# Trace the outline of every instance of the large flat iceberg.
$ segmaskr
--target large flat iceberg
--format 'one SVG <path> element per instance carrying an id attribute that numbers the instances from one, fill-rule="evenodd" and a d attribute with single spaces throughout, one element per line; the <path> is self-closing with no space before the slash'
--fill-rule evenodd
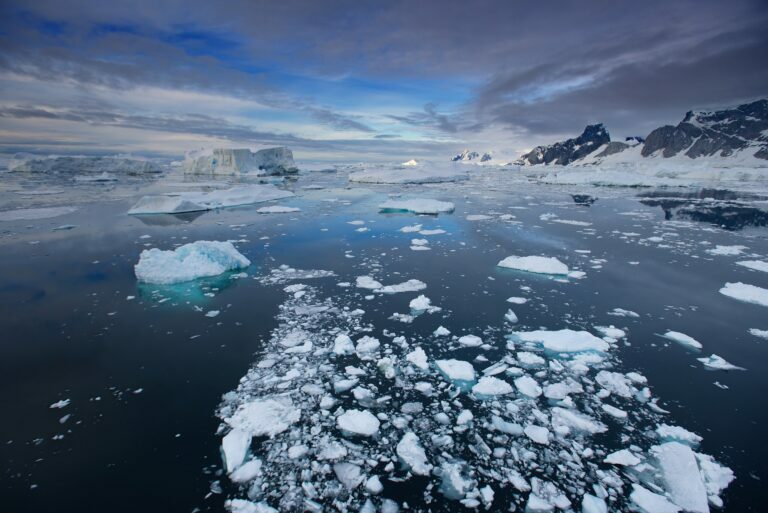
<path id="1" fill-rule="evenodd" d="M 158 284 L 171 284 L 189 281 L 203 277 L 216 276 L 228 271 L 246 267 L 250 265 L 250 261 L 238 251 L 230 242 L 214 241 L 197 241 L 179 247 L 174 250 L 163 251 L 157 248 L 142 251 L 138 262 L 135 266 L 135 273 L 139 281 Z"/>
<path id="2" fill-rule="evenodd" d="M 569 329 L 563 329 L 556 331 L 539 330 L 524 332 L 513 332 L 512 335 L 520 341 L 536 343 L 541 345 L 546 349 L 553 352 L 562 353 L 569 353 L 591 351 L 606 352 L 610 347 L 608 343 L 586 331 L 577 331 Z"/>
<path id="3" fill-rule="evenodd" d="M 417 165 L 400 166 L 392 168 L 367 169 L 349 174 L 349 182 L 391 184 L 408 184 L 431 183 L 450 182 L 468 180 L 469 176 L 466 169 L 456 165 Z"/>
<path id="4" fill-rule="evenodd" d="M 751 303 L 763 306 L 768 306 L 768 289 L 763 288 L 748 284 L 738 282 L 736 283 L 726 283 L 724 287 L 721 288 L 719 292 L 724 295 L 744 302 Z"/>
<path id="5" fill-rule="evenodd" d="M 210 210 L 222 208 L 246 205 L 282 199 L 293 196 L 292 192 L 280 189 L 271 184 L 256 184 L 244 186 L 236 186 L 231 188 L 206 192 L 187 192 L 148 196 L 142 197 L 127 213 L 131 215 L 178 213 Z"/>

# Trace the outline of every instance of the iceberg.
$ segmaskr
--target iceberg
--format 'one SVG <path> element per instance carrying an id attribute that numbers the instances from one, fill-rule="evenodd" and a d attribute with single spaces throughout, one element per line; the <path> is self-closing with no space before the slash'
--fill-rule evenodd
<path id="1" fill-rule="evenodd" d="M 510 256 L 500 261 L 497 265 L 500 267 L 524 271 L 541 274 L 566 275 L 570 272 L 567 265 L 563 263 L 555 257 L 527 256 L 522 257 L 518 256 Z"/>
<path id="2" fill-rule="evenodd" d="M 184 170 L 187 174 L 222 175 L 231 175 L 250 174 L 259 176 L 266 175 L 278 175 L 298 173 L 291 150 L 285 147 L 276 147 L 253 152 L 249 149 L 227 149 L 221 148 L 204 150 L 188 153 L 183 164 Z"/>
<path id="3" fill-rule="evenodd" d="M 747 260 L 745 261 L 737 261 L 736 264 L 750 269 L 764 272 L 768 272 L 768 262 L 764 261 L 756 260 Z"/>
<path id="4" fill-rule="evenodd" d="M 379 205 L 379 209 L 383 212 L 412 212 L 418 214 L 427 214 L 436 215 L 440 213 L 447 213 L 452 212 L 455 208 L 454 204 L 450 202 L 446 202 L 432 199 L 418 198 L 420 199 L 398 200 L 389 200 Z"/>
<path id="5" fill-rule="evenodd" d="M 142 251 L 138 262 L 134 268 L 137 279 L 141 282 L 166 285 L 189 281 L 204 277 L 216 276 L 225 272 L 250 266 L 250 261 L 238 251 L 230 242 L 214 241 L 197 241 L 179 247 L 174 250 L 164 251 L 157 248 Z"/>
<path id="6" fill-rule="evenodd" d="M 231 473 L 236 469 L 242 465 L 251 442 L 251 437 L 249 433 L 238 429 L 234 429 L 222 438 L 222 451 L 227 473 Z"/>
<path id="7" fill-rule="evenodd" d="M 162 171 L 156 163 L 146 160 L 132 158 L 112 157 L 97 157 L 76 156 L 72 157 L 49 157 L 28 159 L 20 162 L 9 170 L 16 172 L 37 173 L 67 175 L 102 175 L 112 173 L 139 176 L 147 174 L 156 174 Z"/>
<path id="8" fill-rule="evenodd" d="M 174 213 L 192 212 L 247 205 L 282 199 L 293 196 L 292 192 L 283 190 L 269 184 L 254 184 L 245 186 L 237 186 L 226 189 L 207 192 L 193 192 L 171 193 L 163 195 L 144 196 L 127 212 L 131 215 L 140 215 Z"/>
<path id="9" fill-rule="evenodd" d="M 705 367 L 712 370 L 747 370 L 742 367 L 737 366 L 730 363 L 721 357 L 715 354 L 713 354 L 708 357 L 701 358 L 697 358 L 698 361 L 702 362 Z"/>

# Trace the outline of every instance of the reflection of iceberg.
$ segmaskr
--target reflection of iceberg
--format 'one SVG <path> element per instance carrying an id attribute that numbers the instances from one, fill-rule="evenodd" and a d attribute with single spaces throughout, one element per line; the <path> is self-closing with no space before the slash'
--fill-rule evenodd
<path id="1" fill-rule="evenodd" d="M 750 194 L 738 193 L 733 191 L 712 189 L 702 189 L 696 192 L 676 193 L 671 191 L 651 192 L 641 196 L 641 201 L 644 205 L 663 208 L 666 221 L 674 218 L 709 223 L 731 231 L 743 229 L 748 226 L 768 226 L 768 212 L 748 202 L 753 201 L 764 201 L 766 197 Z"/>
<path id="2" fill-rule="evenodd" d="M 144 224 L 148 226 L 168 226 L 191 223 L 199 217 L 206 213 L 206 211 L 196 211 L 192 212 L 187 212 L 170 214 L 156 215 L 135 215 L 134 217 L 139 220 Z"/>
<path id="3" fill-rule="evenodd" d="M 205 192 L 185 192 L 143 197 L 127 212 L 132 215 L 179 213 L 201 211 L 259 203 L 293 196 L 292 192 L 280 189 L 272 185 L 258 184 L 243 186 L 236 186 L 228 189 Z"/>
<path id="4" fill-rule="evenodd" d="M 242 274 L 235 272 L 227 272 L 217 276 L 197 279 L 197 280 L 180 283 L 165 285 L 137 282 L 137 296 L 143 299 L 158 303 L 168 302 L 172 303 L 187 302 L 197 305 L 207 303 L 215 294 L 221 292 L 235 283 Z"/>

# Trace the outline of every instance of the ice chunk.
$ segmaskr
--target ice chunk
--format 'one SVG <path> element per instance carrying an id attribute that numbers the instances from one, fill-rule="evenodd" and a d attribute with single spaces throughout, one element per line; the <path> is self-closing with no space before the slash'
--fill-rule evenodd
<path id="1" fill-rule="evenodd" d="M 350 409 L 337 418 L 337 426 L 344 432 L 355 435 L 366 436 L 364 437 L 372 436 L 377 433 L 380 425 L 379 420 L 367 410 L 362 410 Z"/>
<path id="2" fill-rule="evenodd" d="M 633 466 L 638 464 L 641 460 L 631 452 L 627 449 L 623 449 L 612 453 L 605 457 L 603 461 L 607 463 L 615 465 L 628 466 Z"/>
<path id="3" fill-rule="evenodd" d="M 681 511 L 679 507 L 672 503 L 664 496 L 656 494 L 637 484 L 633 484 L 633 490 L 630 495 L 630 499 L 641 513 L 677 513 Z"/>
<path id="4" fill-rule="evenodd" d="M 363 336 L 357 341 L 356 348 L 356 352 L 360 358 L 370 357 L 371 354 L 377 352 L 380 346 L 380 342 L 377 338 L 368 336 Z"/>
<path id="5" fill-rule="evenodd" d="M 582 513 L 608 513 L 608 509 L 606 504 L 604 500 L 596 496 L 587 493 L 583 495 L 582 502 Z"/>
<path id="6" fill-rule="evenodd" d="M 673 426 L 665 424 L 661 424 L 655 430 L 662 441 L 677 441 L 692 446 L 698 445 L 701 441 L 702 437 L 679 426 Z"/>
<path id="7" fill-rule="evenodd" d="M 528 256 L 521 257 L 519 256 L 509 256 L 496 264 L 500 267 L 542 274 L 566 275 L 570 272 L 568 266 L 554 257 Z"/>
<path id="8" fill-rule="evenodd" d="M 438 368 L 450 381 L 473 382 L 475 379 L 475 371 L 473 367 L 469 362 L 452 359 L 447 360 L 437 360 L 435 363 Z"/>
<path id="9" fill-rule="evenodd" d="M 406 355 L 406 360 L 408 361 L 420 369 L 425 370 L 429 368 L 429 366 L 426 353 L 424 351 L 421 347 L 417 347 L 416 349 Z"/>
<path id="10" fill-rule="evenodd" d="M 737 261 L 736 264 L 750 269 L 764 272 L 768 272 L 768 262 L 764 261 L 754 260 L 749 260 L 747 261 Z"/>
<path id="11" fill-rule="evenodd" d="M 427 457 L 418 437 L 414 432 L 406 432 L 396 447 L 396 452 L 398 456 L 409 469 L 416 475 L 428 475 L 432 469 L 432 465 L 428 463 Z"/>
<path id="12" fill-rule="evenodd" d="M 604 411 L 615 418 L 620 419 L 625 419 L 628 417 L 628 413 L 625 411 L 608 404 L 603 404 L 602 407 L 603 411 Z"/>
<path id="13" fill-rule="evenodd" d="M 239 467 L 243 462 L 250 446 L 252 436 L 247 432 L 237 429 L 232 429 L 228 434 L 223 437 L 222 442 L 222 451 L 227 472 L 230 473 Z"/>
<path id="14" fill-rule="evenodd" d="M 509 297 L 506 301 L 512 304 L 523 304 L 527 303 L 527 299 L 523 297 Z"/>
<path id="15" fill-rule="evenodd" d="M 418 297 L 414 299 L 409 303 L 409 307 L 415 312 L 424 312 L 435 313 L 441 311 L 441 308 L 436 306 L 432 305 L 430 299 L 423 295 L 419 295 Z"/>
<path id="16" fill-rule="evenodd" d="M 707 492 L 710 503 L 719 508 L 723 507 L 723 502 L 719 495 L 735 478 L 733 471 L 729 468 L 721 465 L 716 462 L 712 456 L 696 453 L 696 457 Z"/>
<path id="17" fill-rule="evenodd" d="M 608 343 L 586 331 L 577 331 L 569 329 L 563 329 L 556 331 L 541 330 L 526 332 L 513 332 L 512 335 L 522 341 L 541 344 L 547 350 L 558 353 L 568 353 L 590 351 L 606 352 L 610 347 Z"/>
<path id="18" fill-rule="evenodd" d="M 518 378 L 514 381 L 516 388 L 523 394 L 529 397 L 533 398 L 537 398 L 542 394 L 542 390 L 537 381 L 529 376 L 525 375 Z"/>
<path id="19" fill-rule="evenodd" d="M 509 394 L 513 392 L 512 386 L 507 382 L 497 378 L 486 376 L 479 379 L 478 383 L 472 387 L 472 391 L 478 398 L 486 398 Z"/>
<path id="20" fill-rule="evenodd" d="M 544 427 L 531 424 L 525 427 L 524 431 L 525 435 L 533 441 L 539 444 L 544 445 L 549 445 L 549 435 L 550 433 L 548 429 Z"/>
<path id="21" fill-rule="evenodd" d="M 574 430 L 592 434 L 603 433 L 609 429 L 606 425 L 586 415 L 573 410 L 554 406 L 551 410 L 552 415 L 551 422 L 557 432 Z"/>
<path id="22" fill-rule="evenodd" d="M 233 499 L 225 501 L 225 506 L 232 513 L 278 513 L 278 511 L 270 506 L 264 501 L 256 503 L 247 500 L 239 499 Z"/>
<path id="23" fill-rule="evenodd" d="M 135 267 L 135 273 L 139 281 L 158 284 L 170 284 L 188 281 L 203 277 L 216 276 L 228 271 L 246 267 L 250 265 L 250 261 L 235 249 L 231 242 L 213 241 L 197 241 L 179 247 L 170 251 L 164 251 L 157 248 L 142 251 L 139 261 Z"/>
<path id="24" fill-rule="evenodd" d="M 560 382 L 547 385 L 544 389 L 544 396 L 549 399 L 556 400 L 561 400 L 565 399 L 568 395 L 569 391 L 569 387 L 564 383 Z"/>
<path id="25" fill-rule="evenodd" d="M 473 481 L 467 476 L 466 465 L 462 462 L 459 461 L 455 462 L 444 462 L 440 468 L 441 478 L 440 492 L 448 499 L 457 500 L 463 499 L 473 486 Z"/>
<path id="26" fill-rule="evenodd" d="M 271 437 L 286 430 L 293 424 L 299 421 L 302 412 L 295 407 L 289 397 L 281 396 L 273 396 L 260 398 L 240 405 L 235 412 L 226 422 L 233 428 L 247 432 L 252 436 L 267 436 Z"/>
<path id="27" fill-rule="evenodd" d="M 466 347 L 479 347 L 484 343 L 480 337 L 473 335 L 465 335 L 458 339 L 459 344 Z"/>
<path id="28" fill-rule="evenodd" d="M 754 328 L 752 328 L 747 331 L 752 335 L 760 338 L 767 339 L 768 339 L 768 330 L 762 330 Z"/>
<path id="29" fill-rule="evenodd" d="M 370 289 L 372 290 L 381 288 L 383 285 L 369 276 L 360 276 L 356 278 L 356 286 L 359 288 Z"/>
<path id="30" fill-rule="evenodd" d="M 433 333 L 433 335 L 441 337 L 450 335 L 451 333 L 448 329 L 442 326 L 439 326 Z"/>
<path id="31" fill-rule="evenodd" d="M 351 339 L 348 335 L 344 334 L 340 334 L 335 337 L 334 343 L 334 353 L 338 355 L 351 354 L 355 352 L 355 347 Z"/>
<path id="32" fill-rule="evenodd" d="M 683 333 L 668 330 L 663 336 L 663 337 L 676 342 L 684 346 L 696 349 L 702 349 L 702 344 L 693 338 Z"/>
<path id="33" fill-rule="evenodd" d="M 416 292 L 424 289 L 428 286 L 419 280 L 415 279 L 411 279 L 398 284 L 385 286 L 375 289 L 375 292 L 387 294 L 391 294 L 409 292 Z"/>
<path id="34" fill-rule="evenodd" d="M 230 480 L 236 483 L 246 483 L 251 481 L 260 475 L 262 470 L 262 461 L 259 459 L 253 459 L 243 464 L 230 474 Z"/>
<path id="35" fill-rule="evenodd" d="M 49 407 L 51 409 L 59 409 L 64 408 L 70 404 L 71 400 L 69 399 L 63 399 L 51 404 Z"/>
<path id="36" fill-rule="evenodd" d="M 726 283 L 724 287 L 719 290 L 720 293 L 729 297 L 745 302 L 768 307 L 768 289 L 763 288 L 752 285 L 739 282 L 734 283 Z"/>
<path id="37" fill-rule="evenodd" d="M 632 397 L 635 391 L 630 379 L 623 374 L 609 371 L 601 370 L 596 375 L 595 380 L 604 388 L 614 394 L 627 398 Z"/>
<path id="38" fill-rule="evenodd" d="M 347 462 L 342 462 L 334 464 L 333 469 L 337 478 L 348 490 L 352 490 L 358 487 L 365 478 L 362 474 L 361 467 L 355 464 Z"/>
<path id="39" fill-rule="evenodd" d="M 674 442 L 668 442 L 651 448 L 650 452 L 657 460 L 665 488 L 673 502 L 687 512 L 696 513 L 709 513 L 707 493 L 701 477 L 695 455 L 689 446 Z"/>
<path id="40" fill-rule="evenodd" d="M 514 311 L 510 309 L 509 308 L 507 312 L 505 315 L 505 320 L 506 320 L 511 323 L 516 323 L 518 322 L 518 318 Z"/>
<path id="41" fill-rule="evenodd" d="M 727 256 L 734 256 L 742 254 L 745 249 L 749 249 L 745 246 L 739 245 L 733 245 L 729 246 L 725 245 L 716 245 L 716 247 L 712 249 L 708 249 L 707 252 L 712 255 Z"/>
<path id="42" fill-rule="evenodd" d="M 594 329 L 604 336 L 613 339 L 620 339 L 626 337 L 626 332 L 611 325 L 612 326 L 595 326 Z"/>
<path id="43" fill-rule="evenodd" d="M 713 354 L 708 357 L 701 358 L 697 358 L 697 360 L 703 363 L 706 368 L 713 370 L 746 370 L 745 368 L 734 365 L 728 362 L 724 359 L 716 354 Z"/>
<path id="44" fill-rule="evenodd" d="M 398 200 L 389 200 L 379 205 L 380 211 L 409 211 L 418 214 L 436 214 L 453 211 L 455 207 L 453 203 L 440 201 L 432 199 L 425 199 Z"/>

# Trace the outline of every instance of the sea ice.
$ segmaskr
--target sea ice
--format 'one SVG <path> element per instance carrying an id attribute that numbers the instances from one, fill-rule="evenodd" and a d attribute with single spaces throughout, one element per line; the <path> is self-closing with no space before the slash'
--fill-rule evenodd
<path id="1" fill-rule="evenodd" d="M 668 330 L 663 336 L 663 337 L 676 342 L 684 346 L 696 349 L 702 349 L 702 344 L 693 338 L 683 333 Z"/>
<path id="2" fill-rule="evenodd" d="M 469 176 L 466 170 L 463 170 L 455 166 L 442 166 L 426 165 L 424 166 L 408 166 L 407 168 L 381 169 L 371 169 L 350 173 L 349 178 L 349 182 L 368 183 L 395 184 L 410 184 L 451 182 L 468 180 Z"/>
<path id="3" fill-rule="evenodd" d="M 430 214 L 434 215 L 442 213 L 452 212 L 455 208 L 453 203 L 440 201 L 432 199 L 423 199 L 397 200 L 389 200 L 379 205 L 380 210 L 386 212 L 407 211 L 419 214 Z"/>
<path id="4" fill-rule="evenodd" d="M 435 363 L 439 370 L 449 379 L 454 381 L 473 382 L 475 379 L 475 371 L 473 367 L 469 362 L 452 359 L 447 360 L 437 360 Z"/>
<path id="5" fill-rule="evenodd" d="M 702 437 L 679 426 L 673 426 L 666 424 L 661 424 L 655 430 L 661 440 L 665 442 L 670 441 L 675 441 L 686 444 L 691 446 L 695 446 L 702 441 Z"/>
<path id="6" fill-rule="evenodd" d="M 246 267 L 250 265 L 250 261 L 235 249 L 231 242 L 213 241 L 197 241 L 179 247 L 174 250 L 164 251 L 157 248 L 142 251 L 138 262 L 135 266 L 135 273 L 139 281 L 157 284 L 171 284 L 194 280 L 203 277 L 217 276 L 227 271 Z"/>
<path id="7" fill-rule="evenodd" d="M 366 410 L 360 410 L 352 409 L 345 412 L 337 418 L 337 426 L 343 431 L 354 435 L 358 435 L 367 437 L 372 436 L 377 433 L 381 422 L 372 414 Z"/>
<path id="8" fill-rule="evenodd" d="M 227 472 L 230 473 L 242 465 L 250 445 L 252 436 L 247 432 L 237 429 L 232 429 L 228 434 L 223 437 L 222 442 L 222 451 Z"/>
<path id="9" fill-rule="evenodd" d="M 650 451 L 658 462 L 665 488 L 673 502 L 687 512 L 696 513 L 709 513 L 708 501 L 706 489 L 703 483 L 694 453 L 689 446 L 674 442 L 667 442 L 660 445 L 652 447 Z"/>
<path id="10" fill-rule="evenodd" d="M 552 352 L 561 353 L 571 353 L 589 351 L 607 352 L 610 347 L 608 343 L 586 331 L 577 331 L 569 329 L 564 329 L 556 331 L 539 330 L 526 332 L 512 332 L 513 336 L 521 341 L 540 344 L 546 349 Z"/>
<path id="11" fill-rule="evenodd" d="M 662 495 L 656 494 L 637 484 L 633 484 L 633 490 L 630 495 L 630 499 L 641 513 L 676 513 L 680 512 L 680 508 L 675 505 Z"/>
<path id="12" fill-rule="evenodd" d="M 764 261 L 754 260 L 750 260 L 746 261 L 740 261 L 736 262 L 736 264 L 750 269 L 764 272 L 768 272 L 768 262 Z"/>
<path id="13" fill-rule="evenodd" d="M 236 186 L 228 189 L 205 192 L 185 192 L 154 196 L 144 196 L 129 210 L 127 214 L 136 215 L 189 212 L 246 205 L 281 199 L 294 196 L 292 192 L 280 189 L 270 184 L 252 184 L 250 185 Z"/>
<path id="14" fill-rule="evenodd" d="M 486 376 L 479 379 L 478 383 L 472 387 L 472 392 L 479 398 L 487 398 L 509 394 L 513 392 L 512 386 L 505 381 L 494 377 Z"/>
<path id="15" fill-rule="evenodd" d="M 628 466 L 634 466 L 638 464 L 641 460 L 631 452 L 627 449 L 623 449 L 612 453 L 606 456 L 603 461 L 607 463 L 615 465 Z"/>
<path id="16" fill-rule="evenodd" d="M 531 424 L 525 427 L 524 431 L 525 435 L 533 441 L 539 444 L 545 445 L 549 445 L 549 435 L 550 433 L 548 429 L 544 427 Z"/>
<path id="17" fill-rule="evenodd" d="M 290 398 L 281 396 L 273 396 L 260 398 L 240 405 L 232 416 L 225 420 L 231 427 L 248 433 L 252 436 L 274 436 L 286 430 L 293 424 L 299 421 L 302 412 L 294 406 Z"/>
<path id="18" fill-rule="evenodd" d="M 737 366 L 730 363 L 721 357 L 715 354 L 713 354 L 708 357 L 701 358 L 697 358 L 697 360 L 703 363 L 706 368 L 713 370 L 747 370 L 742 367 Z"/>
<path id="19" fill-rule="evenodd" d="M 534 273 L 560 275 L 566 275 L 570 272 L 568 266 L 554 257 L 528 256 L 521 257 L 519 256 L 509 256 L 502 260 L 497 265 L 500 267 L 514 269 Z"/>
<path id="20" fill-rule="evenodd" d="M 408 432 L 403 435 L 401 441 L 397 444 L 396 453 L 401 460 L 415 475 L 428 475 L 434 466 L 428 463 L 427 457 L 418 437 L 414 432 Z"/>
<path id="21" fill-rule="evenodd" d="M 424 289 L 428 286 L 419 280 L 415 279 L 411 279 L 398 284 L 384 286 L 373 290 L 378 293 L 391 294 L 409 292 L 416 292 Z"/>
<path id="22" fill-rule="evenodd" d="M 582 499 L 582 513 L 608 513 L 608 509 L 606 504 L 604 500 L 596 496 L 586 493 Z"/>
<path id="23" fill-rule="evenodd" d="M 469 334 L 471 335 L 464 335 L 458 339 L 459 344 L 465 347 L 479 347 L 484 343 L 480 337 Z"/>
<path id="24" fill-rule="evenodd" d="M 724 287 L 719 290 L 720 293 L 729 297 L 745 302 L 768 307 L 768 289 L 763 288 L 752 285 L 739 282 L 734 283 L 726 283 Z"/>
<path id="25" fill-rule="evenodd" d="M 423 349 L 418 346 L 416 349 L 406 355 L 406 360 L 408 361 L 418 368 L 422 370 L 427 370 L 429 367 L 427 356 Z"/>
<path id="26" fill-rule="evenodd" d="M 728 245 L 716 245 L 716 247 L 712 249 L 707 250 L 707 253 L 714 255 L 725 256 L 734 256 L 742 254 L 745 249 L 749 249 L 745 246 L 739 245 L 726 246 Z"/>
<path id="27" fill-rule="evenodd" d="M 537 398 L 542 394 L 542 390 L 537 381 L 529 376 L 525 375 L 518 378 L 514 380 L 515 385 L 518 390 L 523 394 L 529 397 L 533 398 Z"/>

